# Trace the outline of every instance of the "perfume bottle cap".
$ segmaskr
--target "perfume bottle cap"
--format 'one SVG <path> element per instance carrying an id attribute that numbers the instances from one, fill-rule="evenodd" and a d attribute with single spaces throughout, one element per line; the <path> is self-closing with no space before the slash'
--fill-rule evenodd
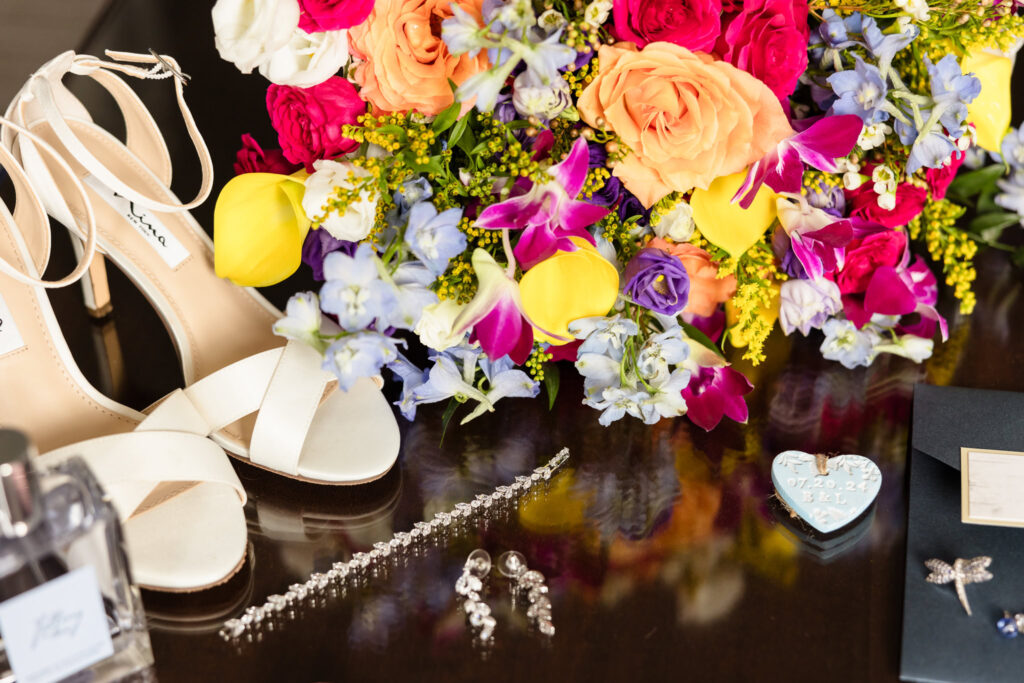
<path id="1" fill-rule="evenodd" d="M 37 477 L 31 458 L 36 454 L 36 450 L 23 432 L 9 429 L 0 429 L 0 537 L 20 537 L 28 534 L 41 518 L 40 495 Z"/>

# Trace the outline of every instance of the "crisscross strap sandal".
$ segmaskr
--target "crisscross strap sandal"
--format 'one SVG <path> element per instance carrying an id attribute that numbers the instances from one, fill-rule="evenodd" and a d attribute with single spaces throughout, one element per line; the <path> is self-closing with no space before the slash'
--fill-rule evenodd
<path id="1" fill-rule="evenodd" d="M 203 429 L 190 431 L 187 423 L 174 424 L 168 415 L 157 410 L 151 417 L 108 399 L 89 384 L 73 360 L 45 290 L 74 284 L 86 271 L 95 249 L 95 222 L 83 188 L 70 167 L 44 141 L 33 140 L 39 153 L 50 155 L 53 172 L 65 186 L 66 200 L 83 219 L 78 225 L 83 238 L 83 260 L 63 279 L 47 281 L 42 276 L 49 258 L 50 231 L 47 216 L 23 169 L 8 150 L 0 147 L 0 166 L 8 173 L 15 190 L 14 212 L 0 201 L 0 375 L 6 389 L 0 393 L 0 425 L 24 430 L 42 451 L 41 465 L 52 465 L 74 455 L 85 459 L 112 500 L 122 520 L 133 576 L 141 586 L 159 591 L 194 591 L 218 585 L 232 576 L 244 564 L 247 536 L 244 514 L 245 493 L 224 451 L 206 437 Z M 27 131 L 0 118 L 0 127 L 12 128 L 27 138 L 34 137 Z"/>
<path id="2" fill-rule="evenodd" d="M 110 61 L 68 52 L 54 58 L 31 77 L 8 110 L 8 116 L 51 144 L 83 183 L 97 220 L 97 249 L 130 277 L 157 310 L 176 344 L 186 384 L 185 395 L 212 431 L 212 439 L 234 455 L 257 466 L 299 480 L 322 484 L 358 484 L 382 477 L 394 464 L 399 450 L 399 432 L 393 411 L 375 382 L 363 378 L 345 393 L 330 373 L 321 369 L 320 355 L 298 342 L 288 342 L 272 333 L 272 324 L 283 315 L 253 289 L 239 287 L 215 275 L 211 240 L 187 210 L 204 201 L 213 185 L 210 155 L 183 98 L 185 76 L 171 56 L 107 52 Z M 171 79 L 181 113 L 200 160 L 203 181 L 195 198 L 182 204 L 170 190 L 171 163 L 162 134 L 139 99 L 119 74 L 144 79 Z M 51 165 L 30 138 L 9 130 L 2 143 L 17 152 L 52 217 L 75 226 L 76 210 L 67 204 Z M 61 82 L 67 74 L 91 77 L 111 94 L 125 117 L 126 138 L 124 143 L 94 123 L 84 107 Z M 88 302 L 101 309 L 110 298 L 93 277 Z M 204 379 L 236 363 L 234 370 L 204 385 Z M 91 273 L 104 272 L 93 263 Z"/>

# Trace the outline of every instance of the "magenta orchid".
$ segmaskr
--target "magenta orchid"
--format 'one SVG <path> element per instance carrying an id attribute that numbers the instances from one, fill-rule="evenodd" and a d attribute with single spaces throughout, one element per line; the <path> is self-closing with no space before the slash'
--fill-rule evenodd
<path id="1" fill-rule="evenodd" d="M 902 316 L 916 313 L 920 318 L 915 322 L 897 325 L 897 332 L 930 339 L 934 334 L 937 325 L 940 329 L 943 341 L 948 340 L 948 325 L 944 317 L 939 314 L 935 306 L 938 298 L 938 281 L 919 255 L 911 266 L 909 248 L 904 251 L 900 263 L 896 266 L 882 266 L 875 270 L 863 295 L 843 294 L 842 299 L 845 316 L 859 328 L 867 324 L 875 314 L 890 316 Z"/>
<path id="2" fill-rule="evenodd" d="M 478 279 L 478 289 L 476 295 L 454 320 L 453 329 L 456 334 L 472 329 L 471 341 L 478 342 L 486 354 L 493 359 L 499 359 L 507 355 L 517 364 L 522 364 L 533 350 L 533 327 L 523 314 L 518 283 L 494 259 L 487 251 L 478 248 L 473 252 L 472 263 Z"/>
<path id="3" fill-rule="evenodd" d="M 526 270 L 559 251 L 574 251 L 578 249 L 569 238 L 578 236 L 596 245 L 594 238 L 586 228 L 605 216 L 610 210 L 577 199 L 584 185 L 589 165 L 589 151 L 585 138 L 577 139 L 565 160 L 547 169 L 553 180 L 542 184 L 536 183 L 524 194 L 486 207 L 477 218 L 476 226 L 488 229 L 523 230 L 513 252 L 521 267 Z"/>
<path id="4" fill-rule="evenodd" d="M 748 408 L 744 396 L 753 390 L 753 386 L 742 373 L 735 370 L 717 353 L 691 339 L 686 339 L 690 352 L 684 367 L 691 371 L 690 381 L 680 393 L 687 404 L 687 414 L 693 422 L 708 432 L 718 425 L 724 416 L 740 423 L 745 423 L 748 418 Z"/>
<path id="5" fill-rule="evenodd" d="M 739 199 L 741 208 L 749 208 L 762 184 L 766 184 L 776 192 L 796 193 L 800 191 L 805 163 L 821 171 L 832 173 L 840 171 L 835 159 L 845 158 L 854 149 L 863 127 L 863 121 L 857 115 L 836 115 L 820 118 L 805 129 L 782 141 L 764 157 L 751 166 L 744 182 L 734 196 L 733 201 Z"/>
<path id="6" fill-rule="evenodd" d="M 790 239 L 793 254 L 803 267 L 810 279 L 817 279 L 842 267 L 844 255 L 843 248 L 853 239 L 853 229 L 849 219 L 838 219 L 822 210 L 813 207 L 801 196 L 797 195 L 794 202 L 781 197 L 777 202 L 777 209 L 779 220 Z"/>

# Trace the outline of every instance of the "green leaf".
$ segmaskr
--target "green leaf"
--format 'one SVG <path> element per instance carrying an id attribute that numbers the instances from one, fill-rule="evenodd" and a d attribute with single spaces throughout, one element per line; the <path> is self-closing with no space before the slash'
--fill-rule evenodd
<path id="1" fill-rule="evenodd" d="M 712 351 L 717 355 L 722 357 L 722 352 L 706 335 L 693 325 L 680 320 L 680 324 L 687 336 Z"/>
<path id="2" fill-rule="evenodd" d="M 449 136 L 449 148 L 457 146 L 467 128 L 471 114 L 469 111 L 465 116 L 461 117 L 455 124 Z"/>
<path id="3" fill-rule="evenodd" d="M 447 405 L 442 418 L 442 431 L 439 445 L 443 444 L 443 442 L 447 428 L 456 410 L 461 403 L 453 397 Z"/>
<path id="4" fill-rule="evenodd" d="M 478 157 L 471 151 L 478 145 L 472 129 L 467 129 L 461 137 L 457 146 L 460 149 L 471 159 L 475 160 Z"/>
<path id="5" fill-rule="evenodd" d="M 455 102 L 437 115 L 431 127 L 434 132 L 440 134 L 455 124 L 459 117 L 461 106 L 459 102 Z"/>
<path id="6" fill-rule="evenodd" d="M 1014 252 L 1012 256 L 1013 263 L 1018 267 L 1024 267 L 1024 246 L 1017 248 Z"/>
<path id="7" fill-rule="evenodd" d="M 543 383 L 548 396 L 549 410 L 552 409 L 559 390 L 560 382 L 560 373 L 558 365 L 553 362 L 544 364 L 544 376 Z"/>
<path id="8" fill-rule="evenodd" d="M 969 230 L 979 235 L 984 242 L 993 242 L 998 241 L 1004 229 L 1020 222 L 1020 217 L 1014 213 L 988 213 L 976 217 L 969 225 Z"/>
<path id="9" fill-rule="evenodd" d="M 389 124 L 376 129 L 376 132 L 385 135 L 393 136 L 404 144 L 407 140 L 407 135 L 404 129 L 395 124 Z"/>
<path id="10" fill-rule="evenodd" d="M 975 197 L 990 189 L 994 189 L 996 181 L 1004 175 L 1004 167 L 1000 165 L 992 165 L 960 175 L 952 182 L 947 190 L 947 196 L 962 203 L 973 203 Z"/>

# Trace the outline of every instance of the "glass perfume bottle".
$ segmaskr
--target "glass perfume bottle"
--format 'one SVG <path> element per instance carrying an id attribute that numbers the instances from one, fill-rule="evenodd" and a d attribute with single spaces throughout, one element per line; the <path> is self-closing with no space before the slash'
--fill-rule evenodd
<path id="1" fill-rule="evenodd" d="M 116 511 L 83 459 L 71 457 L 50 470 L 38 471 L 34 464 L 35 450 L 23 433 L 0 428 L 0 664 L 0 683 L 11 681 L 117 681 L 151 666 L 153 659 L 139 592 L 132 582 Z"/>

